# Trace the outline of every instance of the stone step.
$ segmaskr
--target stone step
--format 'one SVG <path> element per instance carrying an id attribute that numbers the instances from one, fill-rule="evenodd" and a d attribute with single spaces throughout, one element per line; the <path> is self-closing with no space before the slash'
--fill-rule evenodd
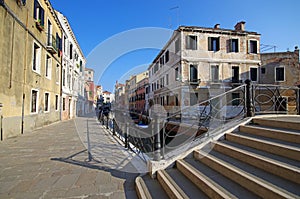
<path id="1" fill-rule="evenodd" d="M 185 193 L 189 198 L 193 199 L 193 198 L 197 199 L 198 198 L 205 199 L 209 199 L 209 197 L 203 191 L 198 188 L 196 184 L 195 184 L 191 181 L 182 173 L 176 168 L 176 165 L 174 168 L 170 168 L 166 170 L 165 170 L 172 178 L 175 182 Z"/>
<path id="2" fill-rule="evenodd" d="M 222 187 L 218 185 L 208 177 L 206 176 L 201 172 L 197 170 L 192 166 L 185 161 L 183 160 L 177 160 L 176 163 L 177 168 L 191 181 L 208 196 L 211 198 L 237 198 Z"/>
<path id="3" fill-rule="evenodd" d="M 183 191 L 175 182 L 169 175 L 165 170 L 161 170 L 157 171 L 157 178 L 159 182 L 167 194 L 170 198 L 187 199 L 189 198 Z"/>
<path id="4" fill-rule="evenodd" d="M 281 188 L 271 184 L 268 182 L 251 174 L 244 171 L 234 166 L 233 165 L 213 156 L 202 151 L 194 151 L 194 157 L 201 162 L 207 165 L 211 168 L 215 170 L 233 181 L 234 181 L 242 186 L 263 198 L 267 197 L 270 198 L 296 198 L 297 196 L 287 191 L 281 189 Z"/>
<path id="5" fill-rule="evenodd" d="M 265 118 L 253 118 L 253 123 L 258 124 L 264 126 L 268 126 L 272 127 L 281 128 L 289 129 L 298 130 L 300 131 L 300 119 L 299 117 L 299 121 L 294 120 L 292 121 L 287 121 L 286 119 L 284 120 L 280 120 L 280 118 L 269 119 Z"/>
<path id="6" fill-rule="evenodd" d="M 242 125 L 239 127 L 239 131 L 255 135 L 271 138 L 285 141 L 290 142 L 296 143 L 300 143 L 300 132 L 298 133 L 281 130 L 275 129 L 271 129 L 266 127 L 256 126 L 244 125 Z"/>
<path id="7" fill-rule="evenodd" d="M 266 141 L 261 139 L 255 138 L 234 133 L 227 133 L 229 134 L 225 134 L 225 139 L 229 141 L 238 143 L 239 144 L 247 146 L 274 154 L 278 155 L 292 159 L 299 161 L 300 161 L 300 155 L 299 157 L 300 152 L 300 148 L 295 147 L 282 144 L 276 143 L 270 141 Z"/>
<path id="8" fill-rule="evenodd" d="M 286 164 L 257 154 L 249 152 L 245 150 L 235 147 L 219 142 L 213 142 L 214 146 L 214 148 L 213 149 L 221 153 L 231 157 L 239 160 L 253 166 L 268 172 L 296 183 L 300 184 L 300 171 L 299 169 Z"/>
<path id="9" fill-rule="evenodd" d="M 137 194 L 139 199 L 152 199 L 152 196 L 151 196 L 149 191 L 144 181 L 141 177 L 137 177 L 135 181 L 136 189 Z"/>
<path id="10" fill-rule="evenodd" d="M 143 178 L 145 185 L 146 185 L 149 192 L 152 198 L 155 198 L 168 199 L 169 197 L 158 181 L 158 180 L 151 177 L 149 176 L 151 175 L 145 175 L 141 177 Z"/>

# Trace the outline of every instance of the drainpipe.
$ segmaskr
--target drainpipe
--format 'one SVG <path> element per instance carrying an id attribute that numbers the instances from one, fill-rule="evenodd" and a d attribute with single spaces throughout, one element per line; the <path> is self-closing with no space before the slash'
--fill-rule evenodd
<path id="1" fill-rule="evenodd" d="M 21 130 L 21 134 L 25 133 L 24 132 L 24 121 L 25 115 L 24 117 L 25 113 L 25 95 L 26 97 L 25 90 L 26 76 L 27 60 L 27 53 L 28 37 L 28 28 L 27 30 L 28 24 L 28 10 L 27 8 L 26 25 L 25 23 L 26 27 L 26 31 L 25 42 L 24 59 L 24 63 L 23 78 L 23 87 L 22 104 L 22 113 Z"/>
<path id="2" fill-rule="evenodd" d="M 15 19 L 13 19 L 12 30 L 12 35 L 11 42 L 12 40 L 11 49 L 11 54 L 10 69 L 9 80 L 9 84 L 8 88 L 11 89 L 12 85 L 12 79 L 13 65 L 14 45 L 14 40 L 15 28 L 14 30 L 15 24 Z"/>
<path id="3" fill-rule="evenodd" d="M 3 121 L 2 110 L 3 105 L 4 104 L 0 103 L 0 131 L 1 137 L 0 135 L 1 139 L 2 142 L 3 139 L 3 130 L 2 125 Z"/>

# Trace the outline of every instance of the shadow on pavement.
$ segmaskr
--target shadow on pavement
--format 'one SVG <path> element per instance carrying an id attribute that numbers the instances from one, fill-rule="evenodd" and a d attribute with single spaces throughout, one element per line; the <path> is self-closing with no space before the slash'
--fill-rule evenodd
<path id="1" fill-rule="evenodd" d="M 116 142 L 112 143 L 111 140 L 112 140 L 107 133 L 103 131 L 99 132 L 101 129 L 99 122 L 95 118 L 95 113 L 78 118 L 75 124 L 77 128 L 78 134 L 82 142 L 86 149 L 73 154 L 67 157 L 61 157 L 51 158 L 51 160 L 79 166 L 82 167 L 109 172 L 113 176 L 125 180 L 123 187 L 125 192 L 126 198 L 133 198 L 132 193 L 134 190 L 134 181 L 136 177 L 140 175 L 140 173 L 134 172 L 130 172 L 132 166 L 130 162 L 130 157 L 125 157 L 125 154 L 120 150 L 126 151 L 123 146 Z M 125 170 L 122 168 L 126 167 Z"/>

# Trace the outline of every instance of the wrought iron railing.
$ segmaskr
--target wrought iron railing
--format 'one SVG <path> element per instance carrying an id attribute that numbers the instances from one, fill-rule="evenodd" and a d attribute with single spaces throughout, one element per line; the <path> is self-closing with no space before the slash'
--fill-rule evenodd
<path id="1" fill-rule="evenodd" d="M 241 120 L 246 117 L 250 117 L 256 114 L 276 113 L 277 114 L 300 114 L 300 89 L 297 87 L 291 87 L 268 85 L 263 85 L 255 84 L 253 86 L 249 80 L 242 85 L 197 104 L 163 116 L 159 110 L 151 114 L 151 118 L 148 118 L 149 124 L 144 126 L 136 124 L 130 113 L 123 110 L 114 110 L 110 116 L 105 119 L 105 124 L 108 129 L 124 143 L 125 147 L 130 149 L 139 155 L 144 161 L 153 160 L 168 159 L 181 153 L 221 133 L 221 129 L 230 122 Z"/>
<path id="2" fill-rule="evenodd" d="M 52 53 L 57 53 L 58 50 L 57 45 L 57 41 L 54 35 L 50 34 L 47 34 L 47 41 L 46 45 L 48 50 Z"/>
<path id="3" fill-rule="evenodd" d="M 255 114 L 299 114 L 299 88 L 294 86 L 269 85 L 266 85 L 259 84 L 255 85 L 252 85 L 253 101 L 254 108 Z"/>

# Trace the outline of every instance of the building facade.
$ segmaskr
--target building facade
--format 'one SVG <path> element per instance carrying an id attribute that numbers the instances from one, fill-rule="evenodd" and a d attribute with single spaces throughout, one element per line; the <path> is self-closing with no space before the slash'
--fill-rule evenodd
<path id="1" fill-rule="evenodd" d="M 259 82 L 258 69 L 261 64 L 259 51 L 260 41 L 260 33 L 245 31 L 245 22 L 238 22 L 233 30 L 220 28 L 220 24 L 216 24 L 213 28 L 208 28 L 189 26 L 180 26 L 173 34 L 171 38 L 155 59 L 148 69 L 149 73 L 149 101 L 149 105 L 157 104 L 163 106 L 167 112 L 175 112 L 185 107 L 189 107 L 213 97 L 230 89 L 237 85 L 240 85 L 245 79 L 251 79 L 255 82 Z"/>
<path id="2" fill-rule="evenodd" d="M 113 104 L 115 109 L 119 110 L 123 110 L 125 107 L 125 101 L 127 98 L 125 95 L 125 90 L 126 86 L 127 85 L 123 84 L 116 82 L 115 89 L 115 103 Z"/>
<path id="3" fill-rule="evenodd" d="M 261 90 L 255 94 L 259 96 L 255 101 L 258 106 L 257 109 L 267 111 L 278 111 L 282 113 L 288 112 L 291 114 L 297 114 L 297 92 L 294 88 L 296 86 L 300 87 L 300 73 L 299 54 L 299 50 L 297 46 L 293 52 L 286 52 L 264 53 L 261 54 L 261 62 L 262 64 L 259 71 L 260 79 L 259 83 L 263 85 Z M 272 85 L 277 85 L 280 87 L 271 86 L 267 86 L 271 84 Z"/>
<path id="4" fill-rule="evenodd" d="M 48 0 L 38 0 L 28 1 L 25 5 L 23 1 L 7 0 L 5 1 L 0 1 L 0 20 L 2 24 L 0 30 L 0 51 L 1 73 L 0 102 L 2 105 L 2 137 L 5 138 L 18 135 L 31 130 L 60 120 L 60 85 L 61 77 L 62 47 L 62 29 L 57 16 L 51 4 Z"/>
<path id="5" fill-rule="evenodd" d="M 96 90 L 94 82 L 94 70 L 89 68 L 85 68 L 85 76 L 84 74 L 85 84 L 84 88 L 85 90 L 85 103 L 84 112 L 85 114 L 90 113 L 94 110 L 96 102 L 95 101 L 96 94 Z"/>
<path id="6" fill-rule="evenodd" d="M 259 73 L 260 75 L 260 79 L 259 83 L 262 84 L 270 84 L 288 86 L 294 86 L 299 84 L 300 77 L 299 58 L 299 50 L 297 46 L 294 51 L 290 52 L 291 51 L 285 52 L 263 53 L 261 55 L 261 65 Z"/>
<path id="7" fill-rule="evenodd" d="M 146 114 L 146 86 L 148 86 L 148 82 L 149 78 L 148 71 L 144 71 L 146 72 L 141 73 L 136 76 L 136 93 L 135 97 L 136 107 L 136 111 L 137 113 L 141 113 Z"/>
<path id="8" fill-rule="evenodd" d="M 84 108 L 84 77 L 85 65 L 86 61 L 84 56 L 74 34 L 68 21 L 66 17 L 60 12 L 56 11 L 59 20 L 62 26 L 63 30 L 63 34 L 62 39 L 63 43 L 62 52 L 63 56 L 62 63 L 62 97 L 61 104 L 62 108 L 61 115 L 62 120 L 65 120 L 73 118 L 77 115 L 82 115 Z"/>

